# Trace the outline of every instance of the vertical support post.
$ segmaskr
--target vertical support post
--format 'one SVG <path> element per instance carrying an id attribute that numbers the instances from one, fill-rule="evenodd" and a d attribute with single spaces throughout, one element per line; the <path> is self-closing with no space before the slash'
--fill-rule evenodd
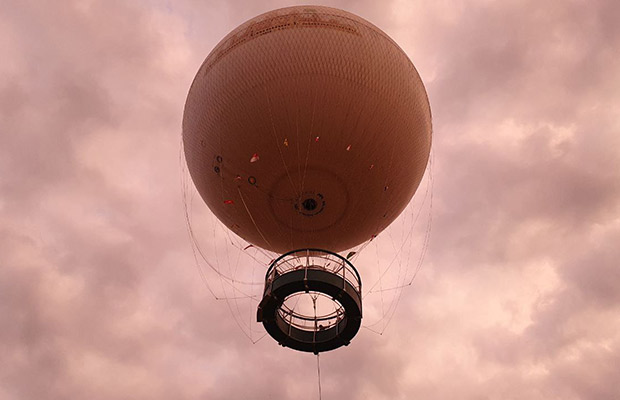
<path id="1" fill-rule="evenodd" d="M 316 343 L 316 333 L 318 329 L 317 323 L 317 319 L 316 302 L 318 295 L 314 295 L 313 297 L 312 295 L 314 314 L 314 323 L 313 338 L 313 342 Z"/>
<path id="2" fill-rule="evenodd" d="M 293 314 L 292 310 L 289 310 L 289 321 L 288 334 L 289 338 L 291 336 L 292 326 L 292 322 Z"/>

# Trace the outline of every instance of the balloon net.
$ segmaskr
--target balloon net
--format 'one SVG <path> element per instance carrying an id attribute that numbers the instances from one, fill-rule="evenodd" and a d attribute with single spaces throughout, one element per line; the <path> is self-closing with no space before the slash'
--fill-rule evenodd
<path id="1" fill-rule="evenodd" d="M 261 323 L 257 322 L 257 307 L 262 299 L 266 273 L 270 265 L 281 255 L 255 246 L 241 238 L 221 223 L 210 211 L 201 198 L 194 186 L 186 166 L 181 145 L 179 158 L 185 219 L 198 275 L 211 296 L 222 303 L 238 327 L 251 342 L 256 343 L 267 335 Z M 393 318 L 403 294 L 404 289 L 412 285 L 421 268 L 428 247 L 431 230 L 433 201 L 433 155 L 432 150 L 423 180 L 412 200 L 396 220 L 380 234 L 353 248 L 339 253 L 353 264 L 361 275 L 363 310 L 362 328 L 376 334 L 383 334 Z M 292 299 L 286 303 L 292 313 L 302 313 L 306 303 Z"/>

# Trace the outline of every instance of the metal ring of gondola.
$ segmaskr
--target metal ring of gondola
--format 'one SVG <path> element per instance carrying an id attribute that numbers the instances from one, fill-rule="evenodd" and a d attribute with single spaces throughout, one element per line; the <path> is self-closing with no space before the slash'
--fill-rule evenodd
<path id="1" fill-rule="evenodd" d="M 317 353 L 335 349 L 349 343 L 359 330 L 362 316 L 361 289 L 361 280 L 357 271 L 349 261 L 335 253 L 317 249 L 302 249 L 287 253 L 275 260 L 267 271 L 263 298 L 258 308 L 257 317 L 258 322 L 262 322 L 267 332 L 281 345 L 301 351 Z M 326 317 L 297 312 L 285 304 L 286 299 L 304 293 L 329 298 L 334 304 L 334 312 Z"/>

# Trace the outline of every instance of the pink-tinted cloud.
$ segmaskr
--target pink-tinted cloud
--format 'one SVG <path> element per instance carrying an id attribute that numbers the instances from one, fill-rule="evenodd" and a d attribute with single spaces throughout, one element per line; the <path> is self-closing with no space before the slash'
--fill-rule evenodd
<path id="1" fill-rule="evenodd" d="M 425 263 L 413 285 L 404 290 L 393 319 L 382 337 L 363 329 L 349 347 L 321 355 L 322 390 L 324 399 L 454 399 L 616 399 L 620 374 L 620 278 L 618 266 L 620 235 L 620 107 L 619 7 L 615 1 L 524 1 L 496 2 L 328 2 L 360 15 L 389 33 L 411 57 L 426 84 L 434 116 L 434 175 L 433 232 Z M 182 110 L 189 84 L 205 56 L 225 34 L 250 17 L 288 3 L 166 1 L 106 2 L 96 0 L 44 4 L 27 0 L 3 5 L 0 17 L 0 312 L 0 399 L 130 398 L 227 399 L 318 399 L 316 357 L 279 347 L 267 337 L 253 345 L 233 320 L 225 301 L 214 299 L 199 278 L 186 232 L 181 194 L 179 151 Z"/>

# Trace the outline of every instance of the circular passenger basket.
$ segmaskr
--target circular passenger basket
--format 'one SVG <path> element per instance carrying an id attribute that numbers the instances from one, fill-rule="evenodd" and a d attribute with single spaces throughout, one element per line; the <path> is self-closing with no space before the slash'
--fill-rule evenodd
<path id="1" fill-rule="evenodd" d="M 280 345 L 302 351 L 317 353 L 331 350 L 349 344 L 360 328 L 362 315 L 361 288 L 361 280 L 357 271 L 349 261 L 338 254 L 323 250 L 313 249 L 303 249 L 286 253 L 274 261 L 267 271 L 263 298 L 258 307 L 257 316 L 258 322 L 262 322 L 266 330 Z"/>

